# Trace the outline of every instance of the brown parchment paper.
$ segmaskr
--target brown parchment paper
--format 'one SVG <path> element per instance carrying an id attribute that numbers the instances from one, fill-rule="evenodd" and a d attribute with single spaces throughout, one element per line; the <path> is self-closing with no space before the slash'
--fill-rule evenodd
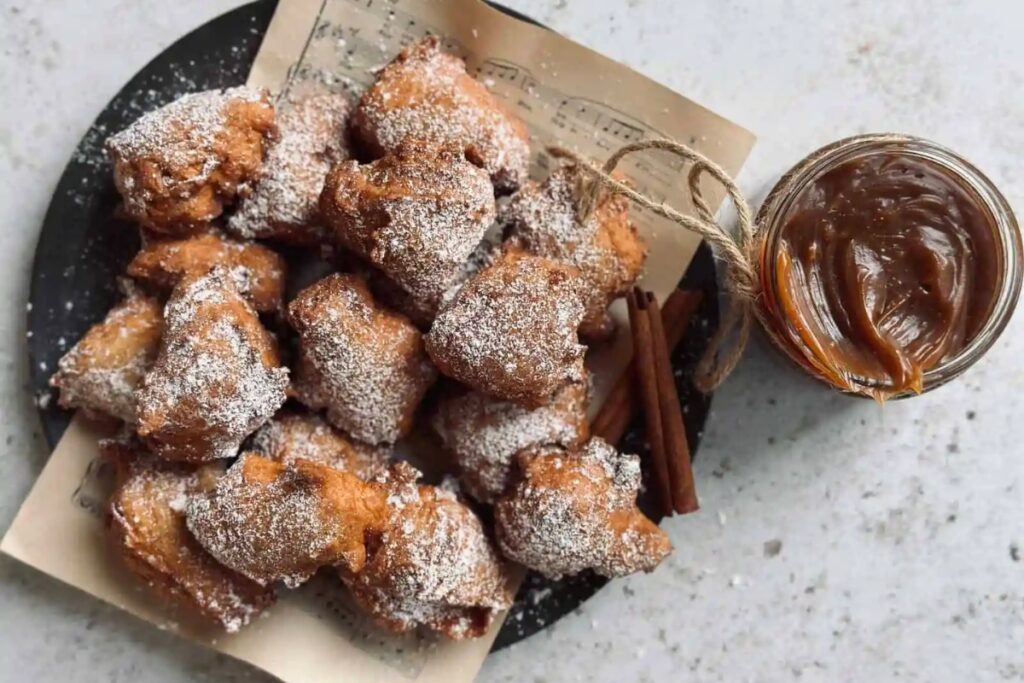
<path id="1" fill-rule="evenodd" d="M 250 74 L 249 84 L 267 87 L 284 99 L 312 90 L 329 89 L 356 97 L 373 79 L 373 73 L 403 47 L 431 32 L 444 37 L 449 48 L 465 57 L 470 70 L 530 126 L 534 151 L 532 175 L 542 179 L 553 162 L 541 150 L 554 141 L 602 159 L 619 145 L 646 137 L 665 136 L 690 144 L 736 175 L 755 141 L 749 132 L 650 80 L 555 33 L 510 18 L 476 0 L 281 0 Z M 58 445 L 0 545 L 0 551 L 159 626 L 250 663 L 289 683 L 434 681 L 448 683 L 473 680 L 497 633 L 500 619 L 485 638 L 457 643 L 420 634 L 394 637 L 375 628 L 349 606 L 338 582 L 321 577 L 282 598 L 265 616 L 235 636 L 217 632 L 154 601 L 108 547 L 102 520 L 110 477 L 98 454 L 96 430 L 76 417 Z M 632 216 L 651 247 L 643 285 L 663 298 L 677 284 L 700 240 L 650 214 L 634 209 Z M 679 162 L 667 156 L 655 153 L 622 165 L 640 190 L 684 210 L 689 209 Z M 629 344 L 622 302 L 612 309 L 621 327 L 613 342 L 588 356 L 596 387 L 595 407 L 628 362 Z M 712 207 L 721 203 L 722 192 L 708 187 Z"/>

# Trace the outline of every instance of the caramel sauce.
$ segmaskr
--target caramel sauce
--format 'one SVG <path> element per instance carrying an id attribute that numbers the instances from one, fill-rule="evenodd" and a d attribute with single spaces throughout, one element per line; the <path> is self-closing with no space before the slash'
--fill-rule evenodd
<path id="1" fill-rule="evenodd" d="M 842 163 L 808 184 L 793 200 L 780 234 L 775 266 L 775 284 L 781 311 L 806 348 L 807 362 L 835 386 L 882 399 L 909 391 L 922 392 L 924 373 L 960 352 L 977 334 L 992 312 L 1002 268 L 994 220 L 974 191 L 939 164 L 907 154 L 876 153 Z"/>

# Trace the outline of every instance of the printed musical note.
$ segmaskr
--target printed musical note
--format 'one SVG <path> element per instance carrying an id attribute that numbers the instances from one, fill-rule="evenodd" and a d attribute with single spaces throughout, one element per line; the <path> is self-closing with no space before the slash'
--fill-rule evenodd
<path id="1" fill-rule="evenodd" d="M 539 83 L 530 71 L 510 62 L 496 59 L 488 59 L 481 64 L 478 70 L 478 75 L 484 77 L 485 83 L 488 78 L 516 86 L 521 91 L 533 97 L 537 95 Z M 526 100 L 521 100 L 522 104 L 528 105 Z"/>
<path id="2" fill-rule="evenodd" d="M 486 77 L 493 77 L 511 83 L 515 83 L 518 79 L 519 75 L 519 71 L 518 67 L 505 63 L 494 60 L 487 60 L 481 64 L 479 71 Z"/>
<path id="3" fill-rule="evenodd" d="M 625 122 L 618 119 L 613 118 L 603 126 L 602 130 L 627 143 L 638 141 L 644 137 L 644 130 L 637 126 Z"/>

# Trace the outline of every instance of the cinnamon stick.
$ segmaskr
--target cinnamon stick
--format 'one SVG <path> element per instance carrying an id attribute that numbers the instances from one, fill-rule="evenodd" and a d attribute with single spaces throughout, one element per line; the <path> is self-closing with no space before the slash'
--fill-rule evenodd
<path id="1" fill-rule="evenodd" d="M 634 389 L 632 361 L 630 366 L 617 381 L 591 424 L 591 433 L 602 438 L 609 443 L 617 444 L 625 433 L 638 407 Z M 691 319 L 698 309 L 703 298 L 703 293 L 698 290 L 685 290 L 675 289 L 665 301 L 661 315 L 668 349 L 670 354 L 682 339 L 689 325 Z"/>
<path id="2" fill-rule="evenodd" d="M 591 433 L 602 438 L 610 444 L 616 444 L 623 436 L 634 414 L 633 363 L 631 359 L 630 365 L 612 388 L 591 424 Z"/>
<path id="3" fill-rule="evenodd" d="M 663 432 L 662 427 L 660 405 L 658 397 L 658 383 L 651 324 L 648 316 L 646 299 L 636 291 L 629 292 L 627 299 L 634 349 L 633 363 L 637 394 L 642 405 L 645 418 L 646 432 L 650 446 L 650 468 L 658 494 L 659 508 L 663 516 L 671 515 L 674 507 Z"/>
<path id="4" fill-rule="evenodd" d="M 698 309 L 703 299 L 703 293 L 699 290 L 685 290 L 675 289 L 666 299 L 661 311 L 661 318 L 666 333 L 665 337 L 670 354 L 683 338 L 688 327 L 691 319 Z"/>
<path id="5" fill-rule="evenodd" d="M 693 512 L 699 508 L 694 482 L 691 459 L 682 413 L 667 345 L 667 339 L 657 301 L 651 292 L 638 294 L 645 297 L 652 334 L 652 345 L 656 374 L 660 416 L 674 510 L 681 514 Z"/>

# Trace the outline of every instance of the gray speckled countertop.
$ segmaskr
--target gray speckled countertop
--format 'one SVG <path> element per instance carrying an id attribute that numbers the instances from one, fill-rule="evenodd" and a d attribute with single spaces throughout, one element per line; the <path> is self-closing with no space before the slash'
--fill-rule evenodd
<path id="1" fill-rule="evenodd" d="M 1024 680 L 1024 364 L 1024 317 L 1018 315 L 994 350 L 961 380 L 926 396 L 882 406 L 827 393 L 757 343 L 716 399 L 697 469 L 703 512 L 666 523 L 678 551 L 653 574 L 614 582 L 573 615 L 534 637 L 487 660 L 480 678 L 485 681 L 640 680 L 751 681 L 806 680 L 839 681 L 893 680 L 948 681 Z M 860 131 L 895 130 L 925 135 L 959 150 L 991 174 L 1021 214 L 1024 210 L 1024 3 L 939 1 L 735 2 L 720 0 L 505 0 L 556 29 L 655 78 L 757 132 L 760 140 L 739 181 L 755 203 L 787 165 L 823 142 Z M 0 455 L 0 529 L 6 528 L 47 456 L 25 383 L 24 304 L 36 235 L 53 186 L 79 138 L 113 93 L 148 60 L 180 35 L 237 3 L 230 0 L 139 2 L 123 0 L 1 0 L 0 10 L 0 335 Z M 264 680 L 260 673 L 148 627 L 94 600 L 0 557 L 0 678 L 33 681 L 130 681 Z"/>

